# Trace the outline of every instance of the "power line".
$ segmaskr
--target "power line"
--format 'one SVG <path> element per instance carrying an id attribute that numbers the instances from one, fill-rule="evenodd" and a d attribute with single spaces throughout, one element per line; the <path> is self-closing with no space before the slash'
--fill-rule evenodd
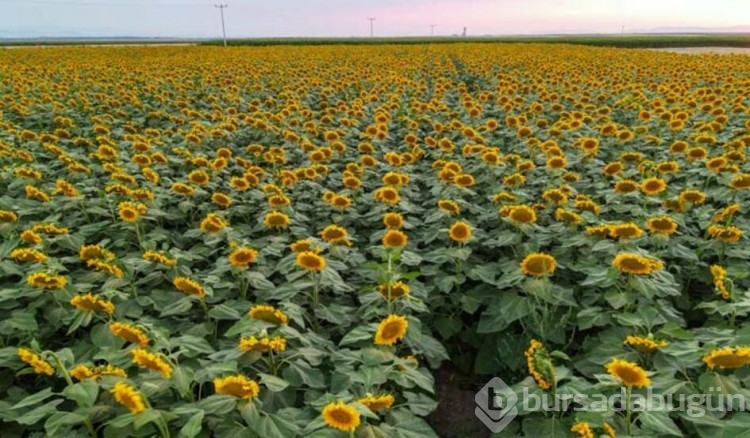
<path id="1" fill-rule="evenodd" d="M 226 34 L 225 26 L 224 13 L 224 9 L 228 7 L 228 4 L 215 4 L 214 7 L 219 9 L 220 11 L 222 27 L 223 43 L 224 47 L 228 46 L 227 45 Z"/>
<path id="2" fill-rule="evenodd" d="M 372 38 L 374 35 L 374 22 L 376 19 L 375 17 L 371 17 L 366 19 L 370 21 L 370 37 Z"/>

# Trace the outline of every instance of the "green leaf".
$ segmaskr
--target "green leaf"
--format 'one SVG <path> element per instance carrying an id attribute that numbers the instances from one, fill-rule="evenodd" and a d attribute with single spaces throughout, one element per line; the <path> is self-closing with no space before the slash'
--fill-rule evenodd
<path id="1" fill-rule="evenodd" d="M 408 401 L 407 405 L 410 411 L 419 416 L 426 416 L 437 408 L 437 402 L 424 394 L 418 394 L 410 392 L 404 392 L 403 395 Z"/>
<path id="2" fill-rule="evenodd" d="M 90 407 L 94 405 L 98 396 L 99 390 L 99 385 L 94 381 L 89 379 L 65 388 L 62 393 L 68 398 L 77 402 L 80 407 Z"/>
<path id="3" fill-rule="evenodd" d="M 45 430 L 49 436 L 57 436 L 61 428 L 82 423 L 88 418 L 85 416 L 77 413 L 69 412 L 59 412 L 49 417 L 45 424 Z"/>
<path id="4" fill-rule="evenodd" d="M 204 410 L 206 414 L 213 414 L 218 415 L 227 414 L 235 408 L 237 402 L 237 398 L 227 395 L 212 395 L 201 400 L 197 403 L 197 407 Z"/>
<path id="5" fill-rule="evenodd" d="M 60 399 L 49 401 L 49 402 L 30 411 L 15 419 L 16 422 L 23 425 L 29 425 L 33 424 L 46 417 L 57 412 L 56 407 L 57 406 L 64 402 L 64 400 Z"/>
<path id="6" fill-rule="evenodd" d="M 192 438 L 196 436 L 201 432 L 203 419 L 205 415 L 205 411 L 200 411 L 191 416 L 190 418 L 180 430 L 179 435 L 180 438 Z"/>
<path id="7" fill-rule="evenodd" d="M 667 412 L 655 411 L 644 411 L 638 413 L 638 419 L 641 425 L 641 429 L 648 435 L 668 435 L 682 437 L 683 433 L 669 416 Z"/>
<path id="8" fill-rule="evenodd" d="M 29 406 L 39 403 L 53 395 L 51 388 L 46 388 L 39 392 L 32 395 L 26 397 L 11 407 L 11 409 L 18 409 Z"/>
<path id="9" fill-rule="evenodd" d="M 282 391 L 291 385 L 286 381 L 278 377 L 268 374 L 262 373 L 258 373 L 258 377 L 260 378 L 262 384 L 267 387 L 270 391 L 274 392 L 278 392 Z"/>

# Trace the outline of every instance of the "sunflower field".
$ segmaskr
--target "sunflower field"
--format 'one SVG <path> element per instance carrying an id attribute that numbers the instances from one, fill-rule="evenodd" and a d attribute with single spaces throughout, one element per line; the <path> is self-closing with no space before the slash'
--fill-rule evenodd
<path id="1" fill-rule="evenodd" d="M 437 394 L 436 370 L 448 366 L 463 376 L 474 393 L 495 375 L 519 393 L 550 394 L 739 394 L 750 398 L 750 245 L 750 163 L 750 56 L 690 55 L 564 45 L 447 44 L 443 45 L 215 47 L 24 48 L 0 51 L 0 416 L 3 437 L 294 437 L 448 437 L 428 416 L 444 402 Z M 734 437 L 750 428 L 750 413 L 724 406 L 697 417 L 678 410 L 530 411 L 520 410 L 501 436 L 667 436 Z"/>

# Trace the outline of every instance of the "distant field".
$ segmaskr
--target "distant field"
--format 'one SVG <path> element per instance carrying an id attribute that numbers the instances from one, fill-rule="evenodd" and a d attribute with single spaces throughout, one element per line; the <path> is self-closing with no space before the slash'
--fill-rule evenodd
<path id="1" fill-rule="evenodd" d="M 179 45 L 190 44 L 194 44 L 205 41 L 202 40 L 188 39 L 167 39 L 151 38 L 147 39 L 131 38 L 105 38 L 101 39 L 91 38 L 64 38 L 56 39 L 32 38 L 30 39 L 0 39 L 0 47 L 45 46 L 104 45 L 168 45 L 175 44 Z"/>
<path id="2" fill-rule="evenodd" d="M 750 34 L 687 34 L 683 35 L 630 35 L 620 36 L 606 35 L 594 36 L 590 35 L 558 36 L 508 37 L 392 37 L 384 38 L 279 38 L 235 39 L 229 40 L 228 44 L 234 46 L 305 45 L 329 45 L 406 44 L 463 43 L 467 42 L 528 43 L 549 43 L 631 48 L 699 47 L 750 47 Z M 203 45 L 219 45 L 224 44 L 219 40 L 203 41 Z"/>
<path id="3" fill-rule="evenodd" d="M 671 35 L 576 35 L 550 36 L 460 37 L 456 36 L 442 37 L 395 37 L 373 38 L 267 38 L 233 39 L 228 40 L 228 45 L 235 46 L 313 45 L 362 45 L 403 44 L 441 44 L 474 42 L 489 43 L 547 43 L 632 48 L 716 47 L 733 47 L 750 48 L 750 34 L 673 34 Z M 222 40 L 178 39 L 157 39 L 117 38 L 102 39 L 86 38 L 40 39 L 16 39 L 0 40 L 0 46 L 50 46 L 73 45 L 154 45 L 178 44 L 223 45 Z"/>

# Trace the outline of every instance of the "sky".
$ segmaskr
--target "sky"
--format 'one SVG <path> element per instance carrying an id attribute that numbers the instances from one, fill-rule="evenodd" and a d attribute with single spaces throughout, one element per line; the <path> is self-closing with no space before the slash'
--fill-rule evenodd
<path id="1" fill-rule="evenodd" d="M 368 36 L 370 31 L 369 17 L 374 17 L 374 36 L 413 36 L 430 35 L 433 24 L 435 35 L 460 34 L 465 26 L 469 36 L 574 33 L 620 33 L 658 31 L 688 31 L 702 29 L 709 31 L 750 31 L 750 0 L 263 0 L 0 0 L 0 37 L 142 36 L 147 37 L 186 37 L 207 38 L 221 36 L 220 12 L 213 4 L 221 2 L 229 5 L 224 10 L 228 37 L 337 37 Z"/>

